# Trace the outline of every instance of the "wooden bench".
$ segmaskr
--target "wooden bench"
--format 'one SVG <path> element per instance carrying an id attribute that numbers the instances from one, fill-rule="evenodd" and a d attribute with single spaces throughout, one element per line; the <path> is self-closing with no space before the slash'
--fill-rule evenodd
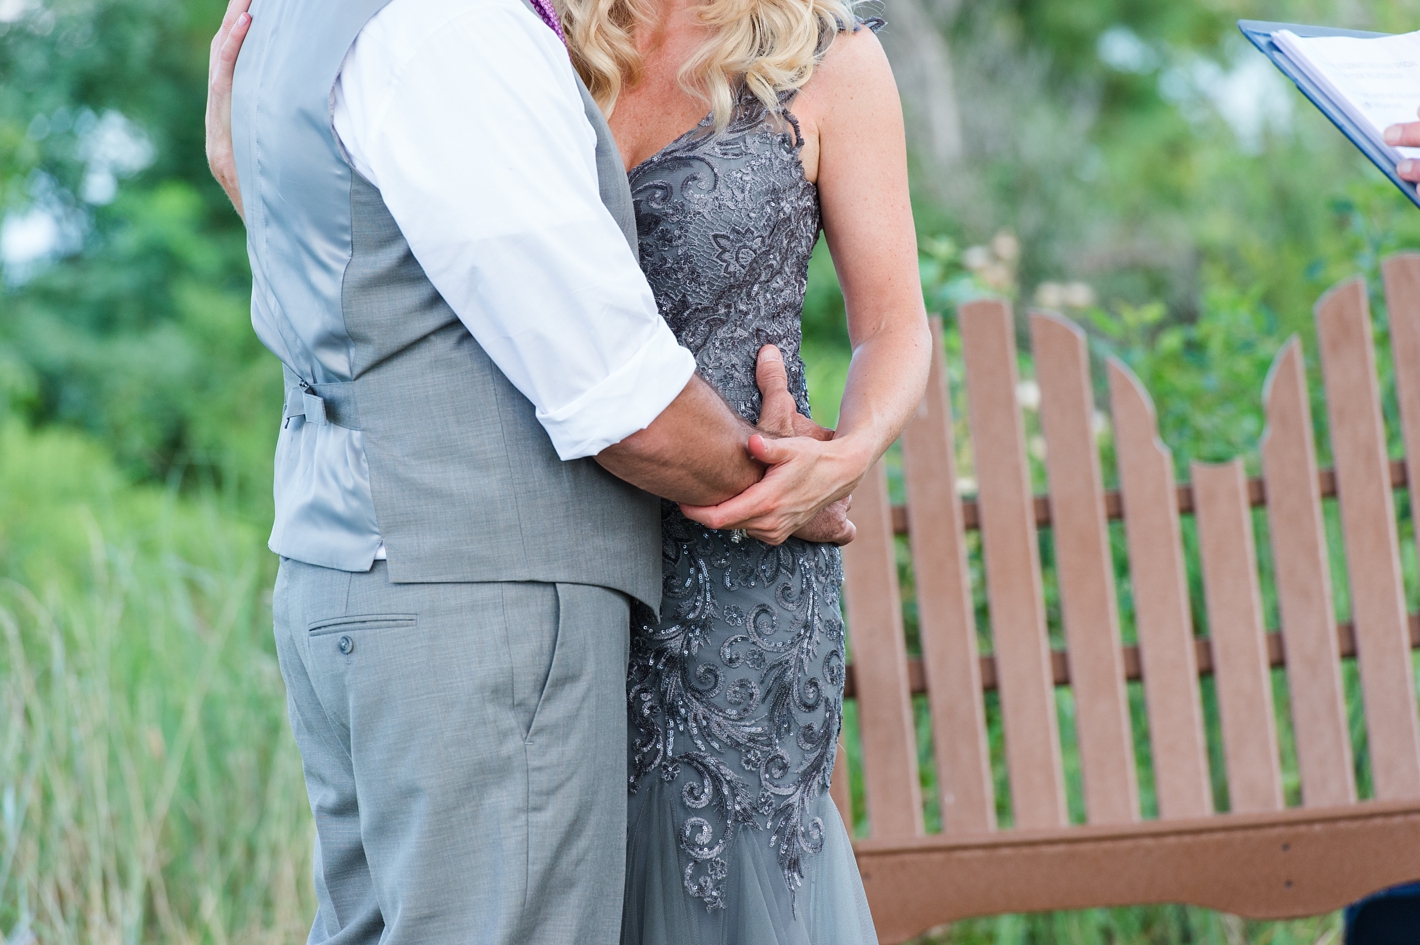
<path id="1" fill-rule="evenodd" d="M 1014 323 L 1006 304 L 986 300 L 963 305 L 958 316 L 977 493 L 969 500 L 960 494 L 939 321 L 937 355 L 924 404 L 901 438 L 905 509 L 890 506 L 886 468 L 880 463 L 855 494 L 856 541 L 844 550 L 850 650 L 849 698 L 856 700 L 868 834 L 854 845 L 882 941 L 900 943 L 938 925 L 974 915 L 1168 902 L 1196 904 L 1257 919 L 1321 914 L 1385 886 L 1420 878 L 1420 733 L 1411 650 L 1420 645 L 1420 619 L 1406 613 L 1393 490 L 1407 488 L 1406 464 L 1388 460 L 1365 284 L 1355 279 L 1333 288 L 1315 307 L 1335 470 L 1318 470 L 1301 344 L 1292 338 L 1278 354 L 1263 392 L 1268 428 L 1261 445 L 1262 478 L 1248 480 L 1242 460 L 1191 466 L 1191 484 L 1176 485 L 1171 453 L 1158 438 L 1152 402 L 1130 370 L 1116 360 L 1106 366 L 1120 491 L 1103 490 L 1087 344 L 1081 329 L 1056 314 L 1033 314 L 1030 328 L 1050 492 L 1032 495 L 1018 380 Z M 1396 385 L 1407 455 L 1420 457 L 1420 255 L 1401 255 L 1384 264 Z M 1086 823 L 1068 818 L 1056 693 L 1062 686 L 1072 691 Z M 1286 807 L 1271 678 L 1272 667 L 1285 667 L 1302 804 Z M 1359 801 L 1342 669 L 1348 658 L 1358 663 L 1373 798 Z M 1142 680 L 1158 817 L 1142 820 L 1128 681 Z M 925 834 L 913 697 L 925 694 L 943 832 Z M 1138 647 L 1122 647 L 1108 520 L 1123 519 Z M 1352 621 L 1336 625 L 1323 501 L 1338 499 Z M 984 693 L 994 688 L 999 698 L 1012 826 L 998 827 Z M 1211 673 L 1216 693 L 1229 811 L 1216 811 L 1199 680 Z M 1281 630 L 1265 631 L 1252 512 L 1266 509 Z M 1197 636 L 1188 592 L 1181 515 L 1194 516 L 1210 638 Z M 1050 649 L 1038 539 L 1041 528 L 1053 539 L 1065 649 Z M 907 534 L 922 656 L 908 659 L 895 536 Z M 966 534 L 979 529 L 992 654 L 980 655 Z M 846 757 L 841 745 L 833 796 L 852 825 Z"/>

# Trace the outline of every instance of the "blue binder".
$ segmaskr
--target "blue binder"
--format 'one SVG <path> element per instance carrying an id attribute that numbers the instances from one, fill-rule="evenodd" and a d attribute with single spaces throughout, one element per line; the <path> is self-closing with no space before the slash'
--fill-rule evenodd
<path id="1" fill-rule="evenodd" d="M 1287 29 L 1300 37 L 1329 36 L 1345 36 L 1365 38 L 1381 37 L 1389 34 L 1319 27 L 1297 24 L 1249 20 L 1238 20 L 1238 27 L 1246 38 L 1270 59 L 1277 68 L 1292 81 L 1303 94 L 1415 204 L 1420 208 L 1420 195 L 1415 184 L 1405 181 L 1397 175 L 1393 161 L 1389 154 L 1372 144 L 1361 128 L 1341 111 L 1330 103 L 1318 87 L 1305 75 L 1295 68 L 1287 57 L 1280 52 L 1272 40 L 1272 33 Z"/>

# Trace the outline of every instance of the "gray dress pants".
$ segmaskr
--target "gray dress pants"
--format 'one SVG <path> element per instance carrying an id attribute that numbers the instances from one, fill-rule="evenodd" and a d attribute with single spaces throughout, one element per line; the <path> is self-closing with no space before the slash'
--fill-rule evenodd
<path id="1" fill-rule="evenodd" d="M 367 573 L 342 572 L 285 560 L 281 566 L 273 601 L 276 642 L 316 826 L 315 883 L 319 905 L 309 942 L 408 945 L 614 945 L 619 937 L 626 836 L 625 701 L 629 604 L 621 593 L 587 585 L 524 583 L 391 584 L 383 561 Z"/>

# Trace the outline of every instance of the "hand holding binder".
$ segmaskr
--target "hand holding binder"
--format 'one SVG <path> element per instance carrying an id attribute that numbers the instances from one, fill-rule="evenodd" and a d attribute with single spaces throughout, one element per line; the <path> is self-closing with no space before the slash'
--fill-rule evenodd
<path id="1" fill-rule="evenodd" d="M 1412 162 L 1420 158 L 1420 146 L 1408 147 L 1409 139 L 1389 143 L 1385 132 L 1391 125 L 1411 120 L 1420 104 L 1420 33 L 1394 35 L 1334 29 L 1304 25 L 1243 20 L 1238 24 L 1243 34 L 1277 66 L 1410 200 L 1420 206 L 1420 193 L 1406 177 L 1420 174 Z M 1401 164 L 1407 173 L 1402 177 Z"/>
<path id="2" fill-rule="evenodd" d="M 1420 121 L 1411 121 L 1392 125 L 1386 128 L 1383 136 L 1386 143 L 1393 147 L 1420 148 Z M 1397 165 L 1397 172 L 1403 179 L 1413 182 L 1420 181 L 1420 159 L 1406 158 Z"/>

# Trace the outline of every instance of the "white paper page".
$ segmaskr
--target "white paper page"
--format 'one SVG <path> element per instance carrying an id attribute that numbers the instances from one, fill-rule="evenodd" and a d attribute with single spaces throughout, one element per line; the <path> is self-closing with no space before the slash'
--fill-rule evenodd
<path id="1" fill-rule="evenodd" d="M 1373 132 L 1375 141 L 1383 146 L 1382 130 L 1393 124 L 1416 121 L 1420 102 L 1420 32 L 1373 38 L 1338 36 L 1302 37 L 1285 30 L 1273 35 L 1274 42 L 1316 81 L 1329 92 L 1354 121 Z M 1420 148 L 1387 148 L 1396 159 L 1420 157 Z"/>

